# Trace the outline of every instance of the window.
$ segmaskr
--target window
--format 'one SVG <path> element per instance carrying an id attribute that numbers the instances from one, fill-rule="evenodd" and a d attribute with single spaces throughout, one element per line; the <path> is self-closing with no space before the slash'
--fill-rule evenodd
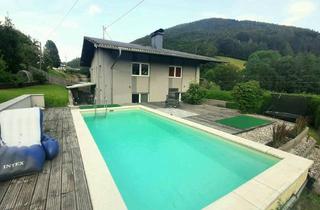
<path id="1" fill-rule="evenodd" d="M 139 94 L 132 94 L 132 103 L 139 103 Z"/>
<path id="2" fill-rule="evenodd" d="M 170 66 L 169 69 L 169 77 L 177 78 L 181 78 L 182 76 L 182 67 L 176 66 Z"/>
<path id="3" fill-rule="evenodd" d="M 146 93 L 142 93 L 144 94 L 140 94 L 140 102 L 143 103 L 147 103 L 148 101 L 148 94 Z"/>
<path id="4" fill-rule="evenodd" d="M 132 94 L 132 103 L 144 103 L 148 102 L 148 93 L 136 93 Z"/>
<path id="5" fill-rule="evenodd" d="M 149 64 L 141 63 L 132 63 L 132 76 L 149 76 Z"/>
<path id="6" fill-rule="evenodd" d="M 140 65 L 136 63 L 133 63 L 132 66 L 132 75 L 139 75 L 140 73 Z"/>
<path id="7" fill-rule="evenodd" d="M 149 65 L 145 64 L 141 64 L 141 75 L 143 75 L 148 76 L 149 74 Z"/>
<path id="8" fill-rule="evenodd" d="M 169 67 L 169 77 L 174 77 L 175 73 L 175 67 Z"/>

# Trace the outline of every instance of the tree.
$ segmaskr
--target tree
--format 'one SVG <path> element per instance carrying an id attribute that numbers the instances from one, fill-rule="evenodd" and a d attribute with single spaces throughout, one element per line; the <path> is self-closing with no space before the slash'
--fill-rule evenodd
<path id="1" fill-rule="evenodd" d="M 7 66 L 6 70 L 10 73 L 15 73 L 22 69 L 29 68 L 29 66 L 35 65 L 38 60 L 39 49 L 36 47 L 30 37 L 27 36 L 14 28 L 14 24 L 12 23 L 10 18 L 6 17 L 4 23 L 0 23 L 0 50 L 3 57 L 4 62 L 5 60 Z"/>
<path id="2" fill-rule="evenodd" d="M 281 57 L 281 55 L 276 51 L 268 50 L 266 51 L 258 51 L 254 53 L 250 56 L 246 65 L 245 74 L 245 78 L 248 80 L 255 80 L 260 82 L 261 87 L 269 90 L 273 90 L 275 88 L 278 77 L 278 73 L 275 68 L 274 65 Z"/>
<path id="3" fill-rule="evenodd" d="M 67 63 L 68 66 L 74 68 L 80 68 L 80 58 L 78 57 L 76 58 L 75 58 L 68 62 Z"/>
<path id="4" fill-rule="evenodd" d="M 211 81 L 215 83 L 220 86 L 222 90 L 231 90 L 234 86 L 234 85 L 240 81 L 241 77 L 240 69 L 236 66 L 231 64 L 219 64 L 221 65 L 216 65 L 215 68 L 212 69 L 206 72 L 205 77 L 208 81 Z"/>
<path id="5" fill-rule="evenodd" d="M 52 40 L 48 40 L 45 45 L 43 55 L 44 60 L 44 64 L 46 68 L 54 67 L 56 68 L 60 66 L 61 62 L 59 55 L 58 50 L 55 44 Z"/>
<path id="6" fill-rule="evenodd" d="M 257 113 L 259 110 L 263 102 L 263 91 L 260 87 L 259 82 L 255 81 L 251 81 L 244 83 L 240 83 L 235 86 L 232 92 L 233 97 L 235 101 L 239 106 L 240 111 L 246 113 Z"/>

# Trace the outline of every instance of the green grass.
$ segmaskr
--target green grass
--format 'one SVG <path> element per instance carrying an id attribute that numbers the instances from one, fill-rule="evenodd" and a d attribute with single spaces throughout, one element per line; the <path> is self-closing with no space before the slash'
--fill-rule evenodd
<path id="1" fill-rule="evenodd" d="M 241 70 L 245 68 L 246 61 L 242 60 L 229 57 L 220 56 L 216 56 L 216 58 L 229 62 L 229 63 L 234 65 L 241 69 Z"/>
<path id="2" fill-rule="evenodd" d="M 50 75 L 62 78 L 67 78 L 68 75 L 66 73 L 59 71 L 51 69 L 49 70 L 48 71 L 49 75 Z"/>
<path id="3" fill-rule="evenodd" d="M 307 189 L 305 189 L 302 193 L 297 202 L 292 209 L 293 210 L 319 210 L 320 208 L 320 195 L 317 194 L 313 191 L 311 191 Z"/>
<path id="4" fill-rule="evenodd" d="M 68 93 L 65 87 L 57 85 L 47 84 L 43 85 L 39 85 L 27 87 L 20 88 L 0 89 L 0 103 L 1 103 L 24 94 L 44 94 L 45 98 L 45 103 L 46 107 L 63 107 L 67 105 L 68 101 Z"/>
<path id="5" fill-rule="evenodd" d="M 239 116 L 232 117 L 230 118 L 226 118 L 219 120 L 215 121 L 218 123 L 239 129 L 244 130 L 250 129 L 256 127 L 266 125 L 272 123 L 271 121 L 259 118 L 243 115 L 239 115 Z"/>

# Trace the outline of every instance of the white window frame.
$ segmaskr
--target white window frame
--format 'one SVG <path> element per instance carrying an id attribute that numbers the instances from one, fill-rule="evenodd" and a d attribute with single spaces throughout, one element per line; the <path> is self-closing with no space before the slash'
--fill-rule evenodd
<path id="1" fill-rule="evenodd" d="M 169 76 L 169 78 L 182 78 L 183 70 L 182 66 L 178 66 L 170 65 L 168 69 L 170 72 L 170 67 L 173 67 L 174 69 L 174 76 Z M 176 74 L 176 69 L 179 68 L 181 69 L 181 73 L 180 77 L 177 77 Z"/>
<path id="2" fill-rule="evenodd" d="M 140 77 L 149 77 L 150 75 L 150 65 L 151 64 L 147 63 L 133 62 L 131 66 L 131 76 Z M 139 75 L 136 75 L 132 74 L 133 63 L 134 64 L 139 64 Z M 142 75 L 142 65 L 147 65 L 148 67 L 148 75 Z"/>

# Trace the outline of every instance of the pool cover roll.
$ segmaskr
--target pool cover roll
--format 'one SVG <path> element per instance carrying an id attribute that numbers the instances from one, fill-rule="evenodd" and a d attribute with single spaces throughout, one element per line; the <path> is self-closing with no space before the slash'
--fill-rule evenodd
<path id="1" fill-rule="evenodd" d="M 4 146 L 0 147 L 0 181 L 3 181 L 14 178 L 18 176 L 27 175 L 32 173 L 41 171 L 44 164 L 45 158 L 45 154 L 43 149 L 41 145 L 31 145 L 33 146 L 12 147 Z"/>

